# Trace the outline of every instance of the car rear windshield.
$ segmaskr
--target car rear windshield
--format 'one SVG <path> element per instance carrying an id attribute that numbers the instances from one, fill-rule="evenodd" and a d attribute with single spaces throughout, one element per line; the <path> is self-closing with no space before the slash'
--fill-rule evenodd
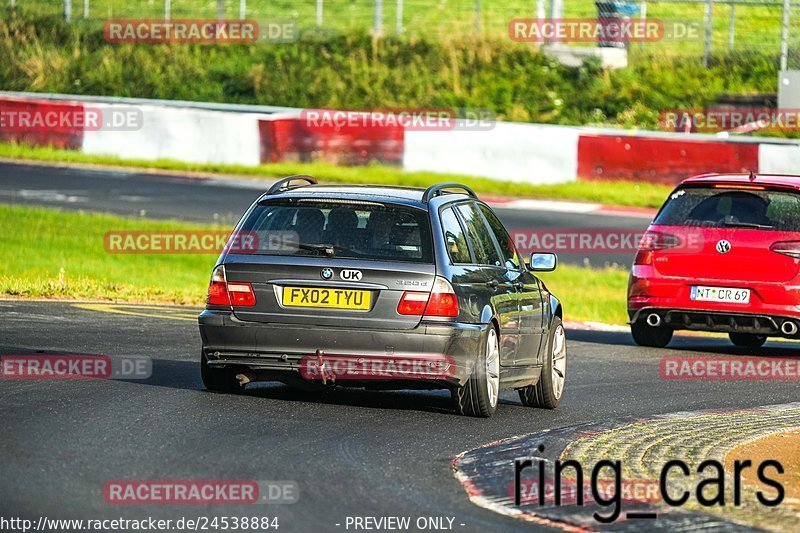
<path id="1" fill-rule="evenodd" d="M 433 263 L 431 229 L 426 211 L 397 205 L 353 200 L 284 199 L 277 201 L 268 201 L 256 206 L 240 230 L 243 234 L 255 234 L 257 246 L 256 254 L 267 255 L 321 256 L 340 258 L 423 263 Z"/>
<path id="2" fill-rule="evenodd" d="M 653 223 L 660 225 L 706 227 L 714 228 L 737 227 L 784 231 L 800 231 L 800 195 L 785 191 L 726 188 L 718 186 L 697 188 L 693 187 L 682 188 L 673 193 L 667 201 Z"/>

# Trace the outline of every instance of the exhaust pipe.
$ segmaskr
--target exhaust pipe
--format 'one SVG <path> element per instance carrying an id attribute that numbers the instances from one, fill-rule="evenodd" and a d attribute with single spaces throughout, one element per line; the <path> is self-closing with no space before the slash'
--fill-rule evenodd
<path id="1" fill-rule="evenodd" d="M 781 327 L 781 331 L 784 335 L 789 336 L 794 336 L 798 331 L 798 327 L 796 323 L 792 321 L 787 320 L 782 323 Z"/>
<path id="2" fill-rule="evenodd" d="M 239 373 L 235 375 L 235 379 L 236 379 L 240 387 L 245 387 L 249 383 L 256 381 L 256 377 L 253 373 L 245 372 L 243 373 Z"/>
<path id="3" fill-rule="evenodd" d="M 662 321 L 661 317 L 656 313 L 652 313 L 647 316 L 646 321 L 646 322 L 649 326 L 656 327 L 660 326 Z"/>

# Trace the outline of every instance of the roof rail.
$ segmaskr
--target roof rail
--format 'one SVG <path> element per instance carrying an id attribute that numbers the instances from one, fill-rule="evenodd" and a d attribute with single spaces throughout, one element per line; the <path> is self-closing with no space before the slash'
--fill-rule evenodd
<path id="1" fill-rule="evenodd" d="M 310 185 L 314 185 L 318 183 L 316 179 L 308 175 L 292 175 L 276 182 L 270 187 L 266 193 L 268 195 L 276 194 L 284 191 Z M 290 183 L 298 180 L 306 181 L 307 185 L 297 185 L 291 188 Z"/>
<path id="2" fill-rule="evenodd" d="M 470 196 L 477 198 L 476 194 L 470 187 L 456 183 L 441 183 L 430 186 L 426 189 L 422 197 L 422 202 L 427 203 L 433 198 L 440 195 L 444 192 L 444 189 L 462 189 Z"/>

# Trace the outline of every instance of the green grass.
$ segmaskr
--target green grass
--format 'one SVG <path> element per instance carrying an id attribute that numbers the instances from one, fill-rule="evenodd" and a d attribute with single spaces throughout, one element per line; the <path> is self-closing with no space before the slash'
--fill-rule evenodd
<path id="1" fill-rule="evenodd" d="M 4 258 L 0 270 L 0 295 L 27 298 L 107 300 L 136 303 L 202 304 L 209 276 L 217 255 L 161 254 L 107 254 L 104 245 L 104 233 L 113 230 L 192 230 L 221 228 L 176 222 L 160 222 L 81 212 L 65 212 L 60 210 L 0 205 L 0 253 Z M 627 274 L 619 269 L 589 269 L 562 265 L 557 271 L 543 276 L 548 286 L 563 302 L 566 320 L 586 320 L 613 323 L 625 322 L 625 293 Z"/>
<path id="2" fill-rule="evenodd" d="M 617 268 L 585 268 L 569 265 L 560 265 L 557 270 L 540 276 L 547 286 L 561 301 L 564 309 L 565 320 L 601 322 L 611 324 L 624 324 L 628 320 L 626 303 L 628 271 Z"/>
<path id="3" fill-rule="evenodd" d="M 530 18 L 535 16 L 535 3 L 531 0 L 507 0 L 481 3 L 481 9 L 477 12 L 475 0 L 416 0 L 404 2 L 402 21 L 403 32 L 405 36 L 431 38 L 449 38 L 479 34 L 507 38 L 509 21 L 515 18 Z M 752 48 L 777 52 L 780 40 L 781 10 L 779 6 L 737 5 L 736 10 L 735 42 L 740 49 Z M 322 28 L 325 32 L 371 31 L 374 24 L 374 0 L 324 0 Z M 304 30 L 316 29 L 316 0 L 247 0 L 247 16 L 258 20 L 291 21 Z M 649 49 L 701 53 L 705 5 L 649 2 L 647 6 L 648 18 L 655 19 L 690 20 L 700 23 L 700 39 L 687 42 L 656 43 L 646 45 Z M 132 2 L 125 0 L 90 0 L 89 20 L 98 23 L 106 18 L 164 18 L 164 1 Z M 217 3 L 208 0 L 173 0 L 171 18 L 217 18 Z M 712 40 L 717 48 L 727 49 L 730 14 L 729 5 L 714 5 L 712 21 Z M 40 14 L 57 15 L 63 14 L 63 0 L 18 0 L 18 7 Z M 593 0 L 571 0 L 565 3 L 564 18 L 594 18 L 598 14 Z M 383 30 L 385 34 L 395 34 L 397 27 L 397 1 L 384 1 L 383 12 Z M 239 18 L 239 1 L 227 0 L 225 4 L 225 17 Z M 83 23 L 83 2 L 73 0 L 73 21 Z"/>
<path id="4" fill-rule="evenodd" d="M 455 32 L 442 38 L 435 33 L 378 39 L 363 31 L 304 37 L 289 43 L 194 45 L 182 43 L 152 45 L 140 43 L 109 44 L 104 38 L 101 24 L 65 24 L 61 17 L 40 17 L 24 9 L 21 0 L 16 15 L 0 8 L 0 85 L 5 90 L 285 106 L 299 108 L 315 107 L 345 109 L 432 108 L 486 110 L 506 121 L 658 129 L 661 110 L 681 108 L 703 108 L 713 104 L 720 95 L 775 92 L 778 67 L 778 48 L 770 45 L 731 53 L 717 47 L 706 69 L 697 54 L 687 56 L 666 54 L 663 48 L 646 47 L 632 57 L 628 68 L 605 71 L 598 60 L 586 60 L 580 68 L 567 68 L 528 44 L 512 42 L 502 35 L 459 37 Z"/>
<path id="5" fill-rule="evenodd" d="M 427 172 L 406 172 L 393 167 L 374 165 L 359 167 L 344 167 L 323 163 L 295 164 L 291 163 L 267 164 L 256 167 L 210 164 L 195 164 L 167 160 L 151 161 L 121 159 L 116 157 L 89 155 L 74 151 L 61 150 L 50 147 L 36 147 L 19 144 L 0 143 L 0 158 L 54 162 L 156 169 L 184 172 L 203 172 L 252 177 L 258 179 L 272 179 L 294 174 L 310 174 L 321 181 L 342 183 L 395 185 L 425 187 L 445 181 L 456 181 L 472 187 L 476 192 L 491 195 L 594 202 L 603 204 L 640 207 L 659 207 L 673 188 L 664 185 L 632 182 L 577 182 L 554 185 L 534 185 L 452 174 L 442 174 Z"/>
<path id="6" fill-rule="evenodd" d="M 103 234 L 111 230 L 193 230 L 205 227 L 179 222 L 161 222 L 123 218 L 109 215 L 65 212 L 54 210 L 0 205 L 0 253 L 4 259 L 0 267 L 0 294 L 15 297 L 59 299 L 95 299 L 134 302 L 151 302 L 185 304 L 202 304 L 215 255 L 151 255 L 106 253 Z"/>

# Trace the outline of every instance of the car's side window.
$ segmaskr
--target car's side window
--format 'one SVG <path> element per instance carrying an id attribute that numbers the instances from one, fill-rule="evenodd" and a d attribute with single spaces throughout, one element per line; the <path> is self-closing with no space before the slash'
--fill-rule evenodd
<path id="1" fill-rule="evenodd" d="M 452 263 L 457 264 L 467 264 L 472 263 L 471 256 L 463 230 L 452 208 L 442 209 L 441 218 L 443 233 L 447 249 Z"/>
<path id="2" fill-rule="evenodd" d="M 480 264 L 496 266 L 502 266 L 503 262 L 479 211 L 474 204 L 462 204 L 457 206 L 458 212 L 465 224 L 468 239 L 475 255 L 476 262 Z"/>
<path id="3" fill-rule="evenodd" d="M 510 269 L 519 269 L 520 265 L 518 259 L 518 255 L 513 242 L 510 236 L 496 215 L 486 205 L 478 204 L 496 239 L 505 260 L 506 267 Z"/>

